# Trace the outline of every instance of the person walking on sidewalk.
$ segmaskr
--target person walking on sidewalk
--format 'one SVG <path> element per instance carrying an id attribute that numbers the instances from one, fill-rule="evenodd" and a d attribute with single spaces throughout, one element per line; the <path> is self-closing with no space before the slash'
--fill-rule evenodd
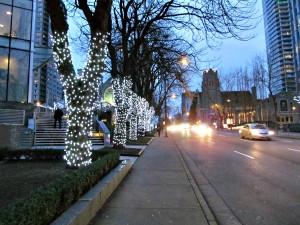
<path id="1" fill-rule="evenodd" d="M 56 124 L 57 120 L 59 124 L 59 129 L 61 129 L 61 120 L 63 115 L 64 115 L 63 111 L 59 108 L 58 107 L 55 111 L 54 116 L 54 128 L 56 128 Z"/>
<path id="2" fill-rule="evenodd" d="M 157 126 L 157 132 L 159 137 L 160 137 L 161 129 L 161 125 L 159 123 Z"/>

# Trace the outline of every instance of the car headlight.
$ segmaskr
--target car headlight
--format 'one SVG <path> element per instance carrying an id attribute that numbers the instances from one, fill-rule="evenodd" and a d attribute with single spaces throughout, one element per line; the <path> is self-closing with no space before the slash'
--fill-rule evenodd
<path id="1" fill-rule="evenodd" d="M 275 134 L 274 131 L 268 131 L 269 136 L 270 135 L 274 135 Z"/>
<path id="2" fill-rule="evenodd" d="M 251 133 L 253 135 L 260 135 L 259 131 L 257 130 L 252 130 Z"/>

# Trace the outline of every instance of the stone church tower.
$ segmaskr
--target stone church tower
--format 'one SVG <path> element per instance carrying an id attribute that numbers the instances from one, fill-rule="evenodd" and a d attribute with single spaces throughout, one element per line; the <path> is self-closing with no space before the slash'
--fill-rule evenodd
<path id="1" fill-rule="evenodd" d="M 201 106 L 200 113 L 201 117 L 201 121 L 210 123 L 212 122 L 216 122 L 221 119 L 220 117 L 221 113 L 219 113 L 221 104 L 221 97 L 220 84 L 217 72 L 217 70 L 210 69 L 203 72 L 202 87 Z"/>

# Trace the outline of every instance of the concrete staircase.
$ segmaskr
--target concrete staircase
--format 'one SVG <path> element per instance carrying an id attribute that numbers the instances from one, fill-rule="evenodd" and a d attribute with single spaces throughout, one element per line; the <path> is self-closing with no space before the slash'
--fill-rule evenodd
<path id="1" fill-rule="evenodd" d="M 36 129 L 34 141 L 34 146 L 61 146 L 65 145 L 65 140 L 67 136 L 67 118 L 65 115 L 62 119 L 62 126 L 60 130 L 59 128 L 58 121 L 56 125 L 57 128 L 53 128 L 54 123 L 53 114 L 54 113 L 36 113 L 35 119 L 36 123 Z M 98 135 L 98 132 L 94 131 L 93 132 L 93 136 L 90 138 L 92 142 L 93 146 L 98 145 L 104 145 L 103 138 Z"/>

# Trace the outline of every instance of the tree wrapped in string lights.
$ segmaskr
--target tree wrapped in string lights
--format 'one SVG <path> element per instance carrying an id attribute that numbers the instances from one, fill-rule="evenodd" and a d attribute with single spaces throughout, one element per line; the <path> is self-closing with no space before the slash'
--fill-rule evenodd
<path id="1" fill-rule="evenodd" d="M 72 73 L 68 76 L 62 76 L 62 80 L 63 86 L 66 91 L 68 102 L 68 110 L 69 114 L 67 138 L 66 143 L 66 152 L 65 159 L 67 160 L 67 164 L 71 167 L 79 167 L 82 165 L 86 165 L 92 163 L 90 158 L 92 145 L 89 136 L 91 135 L 92 121 L 92 115 L 93 103 L 97 96 L 97 92 L 101 77 L 101 72 L 104 70 L 105 60 L 107 53 L 105 48 L 106 44 L 107 36 L 99 33 L 92 39 L 90 48 L 88 61 L 83 72 L 83 76 L 79 77 Z M 62 33 L 54 32 L 53 39 L 54 56 L 57 68 L 61 68 L 64 66 L 64 62 L 67 61 L 72 64 L 70 51 L 68 47 L 68 39 L 66 34 Z"/>
<path id="2" fill-rule="evenodd" d="M 67 162 L 67 166 L 71 168 L 76 168 L 87 165 L 91 163 L 90 152 L 92 146 L 88 136 L 91 134 L 92 121 L 91 120 L 93 104 L 96 98 L 98 88 L 101 78 L 101 73 L 104 71 L 107 52 L 106 50 L 108 34 L 108 22 L 110 15 L 111 1 L 107 1 L 105 5 L 100 1 L 96 1 L 92 10 L 86 1 L 79 0 L 77 7 L 82 11 L 86 18 L 90 29 L 90 38 L 88 58 L 82 77 L 77 77 L 72 62 L 67 32 L 69 28 L 67 21 L 67 10 L 64 4 L 61 0 L 46 0 L 47 7 L 51 20 L 51 25 L 53 36 L 53 52 L 57 68 L 61 75 L 62 82 L 67 98 L 69 118 L 66 145 L 66 150 L 65 158 Z"/>
<path id="3" fill-rule="evenodd" d="M 145 125 L 146 115 L 147 107 L 149 107 L 149 103 L 143 98 L 140 98 L 139 104 L 138 115 L 138 136 L 145 136 Z"/>
<path id="4" fill-rule="evenodd" d="M 112 80 L 113 90 L 114 97 L 116 105 L 116 120 L 113 139 L 113 144 L 114 148 L 116 148 L 120 149 L 125 148 L 126 144 L 127 131 L 126 130 L 126 124 L 127 120 L 128 112 L 131 106 L 132 94 L 131 88 L 133 83 L 129 80 L 125 78 L 116 78 Z"/>
<path id="5" fill-rule="evenodd" d="M 138 98 L 137 94 L 133 93 L 132 98 L 132 100 L 129 114 L 130 118 L 130 127 L 129 136 L 129 140 L 137 140 L 137 120 L 138 106 L 139 96 Z"/>
<path id="6" fill-rule="evenodd" d="M 154 108 L 151 106 L 146 112 L 146 116 L 145 123 L 146 131 L 151 131 L 151 125 L 154 118 L 155 112 Z"/>

